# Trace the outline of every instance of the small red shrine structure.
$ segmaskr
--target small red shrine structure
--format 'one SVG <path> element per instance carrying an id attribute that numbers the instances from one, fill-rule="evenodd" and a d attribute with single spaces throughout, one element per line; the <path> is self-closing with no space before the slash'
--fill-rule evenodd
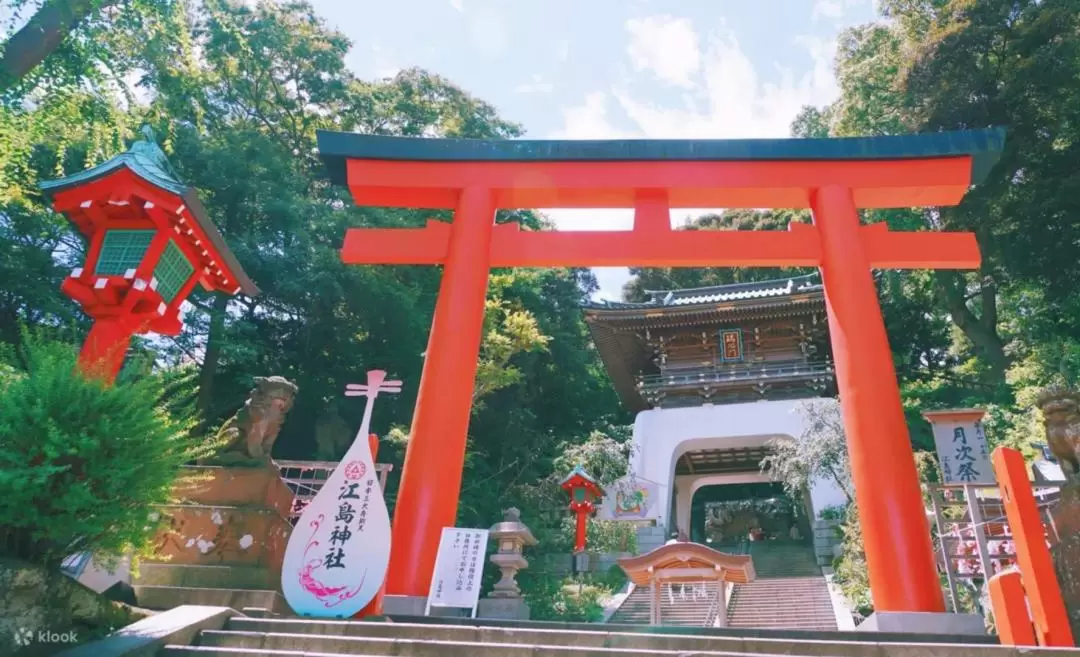
<path id="1" fill-rule="evenodd" d="M 703 545 L 687 542 L 672 542 L 643 555 L 621 559 L 617 561 L 635 587 L 650 587 L 650 625 L 661 625 L 661 588 L 666 584 L 719 583 L 717 609 L 726 609 L 726 593 L 728 584 L 747 584 L 757 578 L 750 555 L 734 555 L 719 552 Z M 726 621 L 726 613 L 719 613 L 715 621 L 722 627 Z"/>
<path id="2" fill-rule="evenodd" d="M 586 547 L 587 519 L 596 509 L 596 501 L 604 495 L 603 488 L 578 464 L 569 475 L 560 482 L 562 489 L 568 492 L 571 498 L 569 508 L 576 517 L 575 544 L 574 553 L 584 552 Z"/>
<path id="3" fill-rule="evenodd" d="M 872 270 L 912 268 L 977 269 L 981 260 L 974 234 L 932 231 L 894 232 L 885 224 L 861 225 L 859 209 L 953 206 L 990 172 L 1004 145 L 1004 129 L 918 135 L 832 139 L 544 141 L 427 139 L 319 132 L 318 147 L 334 181 L 348 186 L 357 205 L 452 210 L 452 222 L 432 220 L 420 228 L 354 228 L 346 232 L 342 260 L 349 264 L 442 265 L 442 276 L 396 506 L 387 593 L 422 596 L 429 589 L 442 528 L 455 525 L 489 276 L 492 267 L 819 267 L 824 284 L 831 343 L 875 610 L 941 612 L 945 609 L 902 404 Z M 669 220 L 671 208 L 809 208 L 814 223 L 792 223 L 787 231 L 674 231 Z M 495 224 L 496 210 L 520 208 L 634 208 L 634 229 L 620 232 L 530 232 L 513 223 Z"/>
<path id="4" fill-rule="evenodd" d="M 180 182 L 148 128 L 143 128 L 144 140 L 135 142 L 129 150 L 87 171 L 39 184 L 42 191 L 52 199 L 54 210 L 64 214 L 89 241 L 84 266 L 75 268 L 62 284 L 63 292 L 79 303 L 94 323 L 79 355 L 82 370 L 111 382 L 121 369 L 132 335 L 149 331 L 174 336 L 182 330 L 181 305 L 198 283 L 209 291 L 255 296 L 258 290 L 242 269 L 204 209 L 195 190 Z"/>

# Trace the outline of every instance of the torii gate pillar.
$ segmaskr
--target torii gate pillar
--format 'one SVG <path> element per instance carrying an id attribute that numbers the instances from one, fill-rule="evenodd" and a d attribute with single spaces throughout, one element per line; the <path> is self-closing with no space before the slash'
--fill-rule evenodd
<path id="1" fill-rule="evenodd" d="M 821 272 L 825 291 L 829 329 L 848 450 L 866 553 L 876 557 L 867 560 L 876 609 L 882 611 L 915 610 L 944 611 L 943 595 L 936 579 L 936 565 L 890 348 L 872 274 L 859 235 L 859 219 L 850 189 L 833 186 L 818 190 L 811 199 L 814 221 L 821 239 Z M 905 577 L 903 573 L 922 573 L 928 580 Z"/>
<path id="2" fill-rule="evenodd" d="M 387 578 L 388 594 L 427 595 L 441 529 L 455 525 L 473 394 L 481 341 L 489 270 L 489 255 L 496 211 L 490 191 L 473 187 L 462 190 L 454 215 L 447 254 L 431 329 L 393 519 L 392 552 Z M 433 543 L 428 535 L 431 530 L 437 531 Z"/>
<path id="3" fill-rule="evenodd" d="M 980 258 L 972 233 L 892 232 L 884 225 L 860 226 L 857 209 L 956 205 L 972 183 L 980 182 L 997 158 L 1005 140 L 1002 129 L 905 137 L 797 140 L 548 142 L 415 139 L 320 132 L 319 147 L 334 180 L 348 185 L 359 205 L 455 210 L 452 223 L 430 221 L 421 229 L 350 229 L 341 253 L 346 264 L 444 265 L 444 270 L 394 516 L 387 593 L 422 596 L 428 592 L 442 528 L 455 523 L 482 326 L 488 272 L 491 267 L 636 266 L 650 267 L 785 266 L 820 267 L 823 276 L 837 377 L 875 607 L 878 612 L 941 612 L 944 605 L 890 351 L 871 270 L 875 268 L 978 268 Z M 635 208 L 635 229 L 621 232 L 524 232 L 516 225 L 493 225 L 496 208 Z M 815 225 L 793 224 L 788 231 L 671 231 L 667 211 L 674 208 L 809 208 Z"/>

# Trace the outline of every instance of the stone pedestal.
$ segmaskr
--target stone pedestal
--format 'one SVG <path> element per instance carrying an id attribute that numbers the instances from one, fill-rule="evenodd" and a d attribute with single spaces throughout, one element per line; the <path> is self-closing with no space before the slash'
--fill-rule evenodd
<path id="1" fill-rule="evenodd" d="M 393 617 L 424 617 L 427 601 L 427 596 L 386 595 L 383 600 L 383 615 Z M 429 609 L 429 616 L 434 617 L 461 618 L 469 618 L 471 614 L 471 608 L 441 607 L 436 606 Z M 479 610 L 483 608 L 484 600 L 480 600 Z"/>
<path id="2" fill-rule="evenodd" d="M 522 598 L 491 598 L 480 599 L 478 609 L 478 617 L 486 619 L 511 620 L 530 620 L 530 608 Z"/>
<path id="3" fill-rule="evenodd" d="M 856 627 L 856 631 L 902 633 L 929 635 L 986 635 L 985 621 L 981 615 L 974 614 L 941 613 L 929 612 L 875 612 Z"/>
<path id="4" fill-rule="evenodd" d="M 493 590 L 489 594 L 488 598 L 521 599 L 521 590 L 515 579 L 517 571 L 528 567 L 528 561 L 519 553 L 494 553 L 489 558 L 490 562 L 499 568 L 501 573 L 501 579 L 493 586 Z"/>
<path id="5" fill-rule="evenodd" d="M 222 590 L 238 591 L 232 598 L 252 599 L 252 606 L 270 604 L 275 611 L 288 611 L 283 599 L 278 593 L 283 556 L 292 527 L 287 520 L 294 496 L 273 466 L 249 468 L 212 466 L 185 467 L 184 476 L 173 491 L 179 503 L 157 507 L 167 526 L 156 538 L 156 558 L 144 562 L 139 576 L 133 582 L 140 605 L 151 600 L 154 608 L 219 599 Z"/>

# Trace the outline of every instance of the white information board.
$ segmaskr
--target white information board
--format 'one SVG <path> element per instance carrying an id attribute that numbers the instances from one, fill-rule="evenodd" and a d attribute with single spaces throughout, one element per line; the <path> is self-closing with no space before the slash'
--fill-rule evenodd
<path id="1" fill-rule="evenodd" d="M 923 414 L 931 423 L 944 484 L 996 484 L 995 477 L 990 458 L 987 440 L 981 419 L 985 413 L 979 409 L 964 409 L 953 411 L 931 411 Z"/>
<path id="2" fill-rule="evenodd" d="M 429 615 L 431 607 L 470 608 L 474 619 L 476 615 L 488 538 L 488 529 L 443 528 L 431 584 L 429 591 L 425 615 Z"/>

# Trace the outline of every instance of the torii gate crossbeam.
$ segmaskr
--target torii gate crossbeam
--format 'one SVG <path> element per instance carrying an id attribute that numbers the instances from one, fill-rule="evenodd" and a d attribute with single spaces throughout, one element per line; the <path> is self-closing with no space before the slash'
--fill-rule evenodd
<path id="1" fill-rule="evenodd" d="M 320 132 L 319 148 L 336 182 L 347 184 L 359 205 L 454 210 L 453 223 L 432 221 L 417 229 L 349 229 L 342 250 L 343 261 L 352 264 L 423 264 L 444 266 L 394 518 L 393 549 L 386 589 L 391 594 L 426 595 L 441 529 L 455 523 L 489 271 L 492 267 L 613 266 L 680 267 L 729 266 L 815 266 L 821 268 L 840 397 L 875 607 L 879 611 L 944 611 L 944 607 L 889 345 L 871 272 L 875 268 L 978 268 L 980 259 L 974 236 L 968 233 L 890 232 L 884 225 L 860 226 L 857 209 L 956 205 L 993 165 L 1005 141 L 1002 129 L 928 135 L 845 139 L 698 141 L 500 141 L 399 138 Z M 527 232 L 514 225 L 494 225 L 497 208 L 634 208 L 634 229 L 620 232 Z M 788 231 L 671 231 L 670 208 L 811 208 L 814 224 L 793 224 Z"/>

